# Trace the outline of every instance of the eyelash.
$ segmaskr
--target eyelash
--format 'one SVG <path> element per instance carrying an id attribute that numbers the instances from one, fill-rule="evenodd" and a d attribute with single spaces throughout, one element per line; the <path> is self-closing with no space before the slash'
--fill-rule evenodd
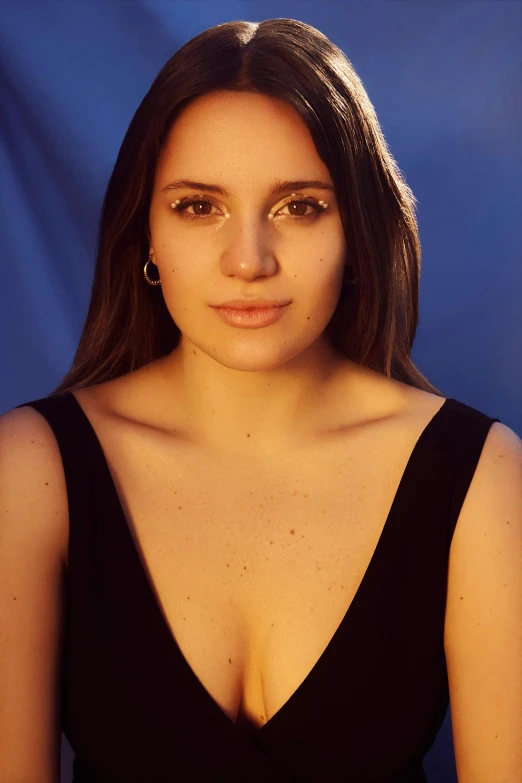
<path id="1" fill-rule="evenodd" d="M 195 215 L 185 212 L 188 207 L 196 203 L 207 203 L 213 206 L 217 206 L 207 199 L 195 197 L 187 197 L 187 199 L 182 200 L 174 211 L 180 213 L 184 219 L 191 220 L 198 220 L 217 217 L 215 214 L 201 215 Z M 311 197 L 300 199 L 294 199 L 281 206 L 277 212 L 292 204 L 304 203 L 313 207 L 315 212 L 306 215 L 285 215 L 294 220 L 304 220 L 313 217 L 317 214 L 323 212 L 323 208 Z"/>

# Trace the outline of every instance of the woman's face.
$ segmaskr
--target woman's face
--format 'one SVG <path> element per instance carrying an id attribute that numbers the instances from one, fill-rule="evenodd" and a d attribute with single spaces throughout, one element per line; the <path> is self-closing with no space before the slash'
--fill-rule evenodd
<path id="1" fill-rule="evenodd" d="M 255 93 L 220 91 L 195 99 L 176 119 L 157 166 L 149 216 L 150 250 L 159 272 L 165 303 L 185 342 L 195 346 L 227 367 L 254 370 L 272 369 L 303 354 L 321 350 L 323 332 L 333 314 L 339 299 L 346 252 L 346 245 L 332 181 L 328 170 L 318 155 L 309 131 L 296 110 L 282 101 Z M 277 322 L 257 329 L 242 329 L 225 323 L 211 306 L 235 299 L 259 297 L 291 302 Z M 275 182 L 316 179 L 326 187 L 289 187 L 277 192 L 270 192 Z M 225 192 L 217 192 L 206 186 L 167 188 L 170 182 L 188 180 L 220 187 Z M 170 206 L 177 198 L 182 202 L 176 210 Z M 317 204 L 320 199 L 329 204 L 326 210 Z M 196 195 L 197 203 L 187 204 Z M 266 216 L 274 211 L 273 220 Z"/>

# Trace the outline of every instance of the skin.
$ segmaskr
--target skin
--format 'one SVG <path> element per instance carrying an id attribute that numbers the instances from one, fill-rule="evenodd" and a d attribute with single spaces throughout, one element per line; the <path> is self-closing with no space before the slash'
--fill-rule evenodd
<path id="1" fill-rule="evenodd" d="M 339 300 L 346 255 L 346 243 L 334 191 L 315 188 L 297 191 L 298 197 L 327 201 L 329 208 L 316 213 L 312 206 L 288 207 L 292 190 L 273 196 L 268 191 L 274 180 L 318 179 L 334 186 L 329 171 L 317 153 L 311 135 L 296 110 L 280 100 L 257 94 L 220 91 L 197 98 L 176 120 L 157 165 L 149 216 L 149 250 L 158 269 L 166 306 L 182 334 L 180 345 L 169 356 L 154 362 L 163 406 L 183 410 L 187 420 L 214 447 L 240 453 L 248 442 L 261 455 L 288 444 L 296 432 L 311 432 L 327 391 L 342 368 L 359 374 L 360 368 L 334 352 L 323 334 Z M 208 306 L 249 295 L 293 301 L 276 324 L 256 329 L 243 329 L 228 325 Z M 162 191 L 168 183 L 181 178 L 220 185 L 229 192 L 228 198 L 205 190 Z M 199 216 L 191 221 L 169 205 L 177 198 L 184 199 L 198 195 L 214 205 L 193 204 L 184 214 Z M 269 210 L 279 213 L 272 221 L 267 218 Z M 311 215 L 306 219 L 295 219 L 293 215 Z"/>

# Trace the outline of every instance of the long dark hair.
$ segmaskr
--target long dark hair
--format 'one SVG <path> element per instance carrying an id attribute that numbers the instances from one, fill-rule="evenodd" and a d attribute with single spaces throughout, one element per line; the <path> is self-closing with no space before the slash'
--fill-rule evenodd
<path id="1" fill-rule="evenodd" d="M 171 352 L 179 344 L 181 333 L 167 309 L 160 286 L 150 286 L 144 281 L 143 268 L 147 260 L 150 236 L 148 222 L 156 163 L 178 113 L 194 98 L 216 90 L 257 92 L 283 100 L 298 110 L 333 181 L 350 259 L 357 279 L 355 285 L 344 288 L 326 331 L 335 349 L 353 361 L 415 387 L 445 397 L 413 364 L 410 354 L 417 327 L 421 253 L 415 210 L 416 200 L 388 148 L 372 104 L 360 80 L 344 53 L 316 28 L 294 19 L 278 18 L 255 23 L 235 20 L 209 28 L 185 43 L 164 65 L 136 112 L 125 135 L 103 201 L 97 239 L 97 255 L 89 309 L 72 365 L 53 395 L 117 378 Z"/>

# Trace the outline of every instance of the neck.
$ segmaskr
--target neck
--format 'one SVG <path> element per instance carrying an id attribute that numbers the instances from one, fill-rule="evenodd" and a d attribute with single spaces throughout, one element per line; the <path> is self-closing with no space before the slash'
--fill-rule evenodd
<path id="1" fill-rule="evenodd" d="M 341 371 L 352 365 L 355 376 L 357 366 L 337 354 L 324 342 L 318 343 L 294 359 L 278 366 L 273 359 L 260 368 L 261 360 L 256 360 L 256 368 L 241 369 L 239 361 L 233 368 L 222 364 L 182 339 L 180 345 L 171 354 L 157 362 L 162 388 L 161 398 L 166 406 L 174 404 L 186 425 L 186 430 L 195 441 L 225 453 L 256 457 L 290 449 L 297 444 L 313 437 L 319 425 L 320 417 L 327 408 L 328 396 Z"/>

